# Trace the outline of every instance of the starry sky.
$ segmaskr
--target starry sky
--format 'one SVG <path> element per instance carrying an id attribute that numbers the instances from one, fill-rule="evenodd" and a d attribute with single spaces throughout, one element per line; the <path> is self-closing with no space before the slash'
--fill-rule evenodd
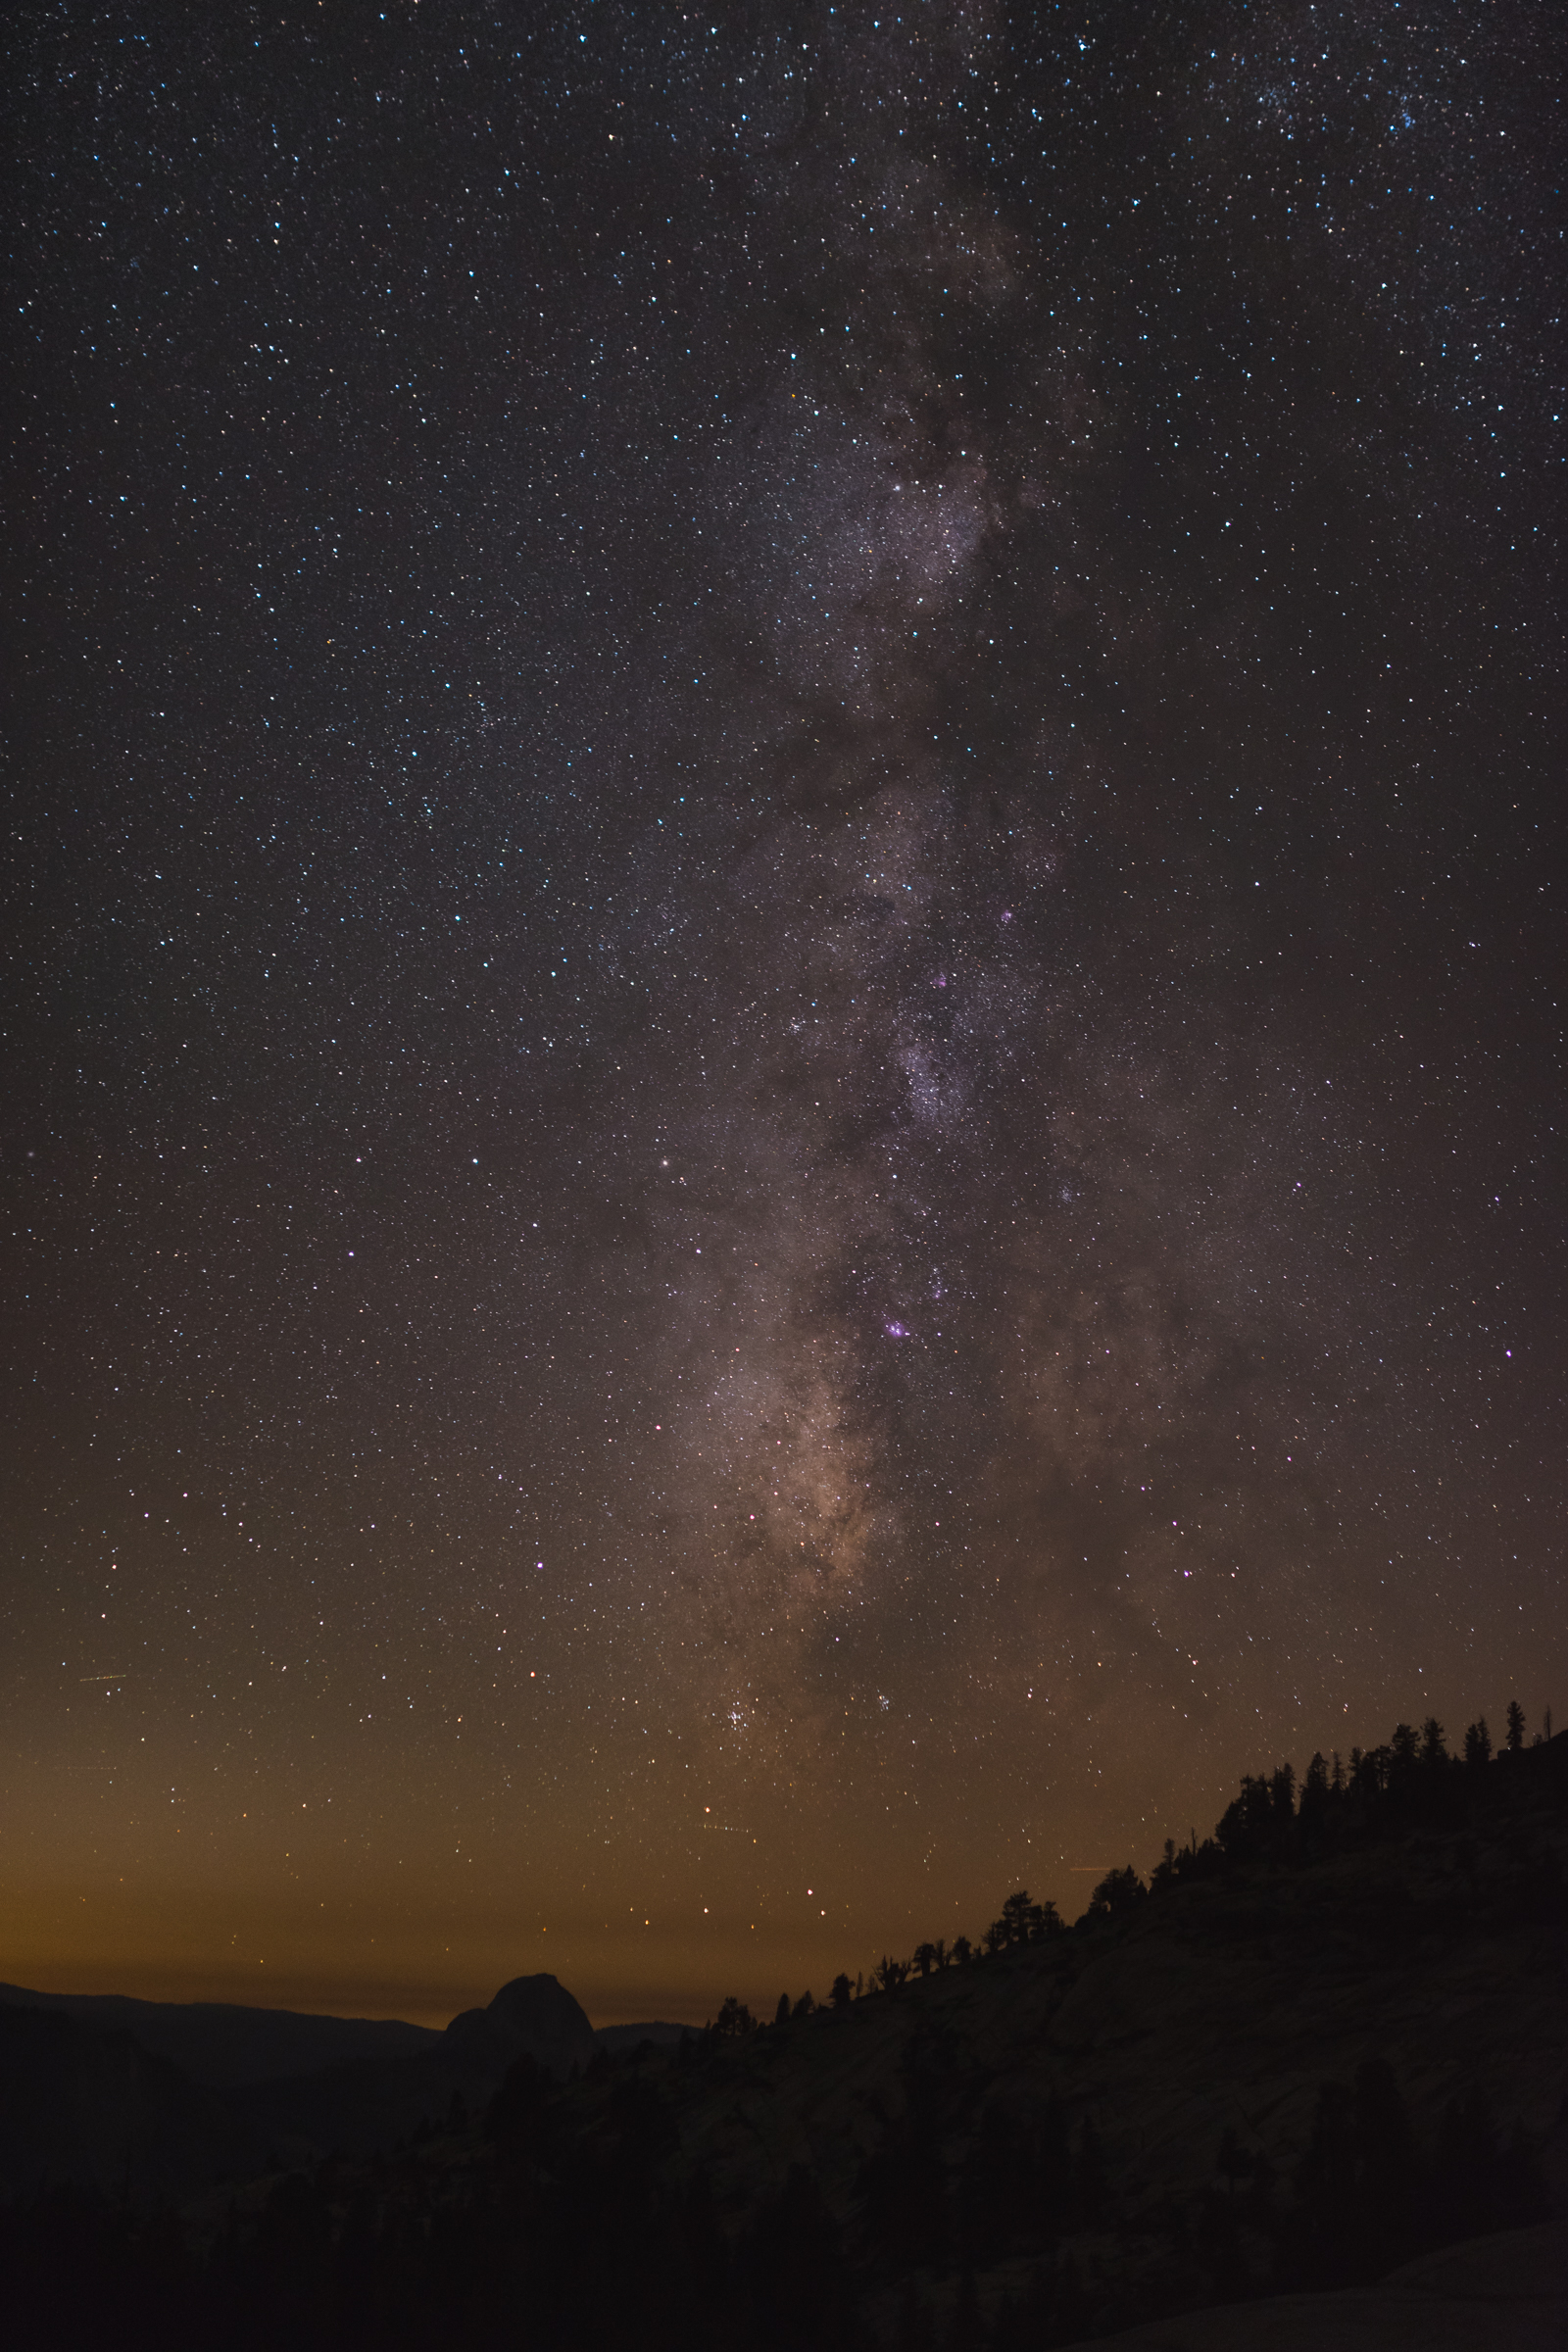
<path id="1" fill-rule="evenodd" d="M 987 1920 L 1016 1884 L 1076 1914 L 1095 1874 L 1211 1822 L 1241 1770 L 1568 1692 L 1562 1548 L 1562 23 L 1545 0 L 1004 7 L 436 5 L 201 9 L 64 0 L 8 14 L 8 748 L 0 1976 L 51 1986 L 445 2018 L 520 1971 L 554 1969 L 601 2022 L 764 2001 Z"/>

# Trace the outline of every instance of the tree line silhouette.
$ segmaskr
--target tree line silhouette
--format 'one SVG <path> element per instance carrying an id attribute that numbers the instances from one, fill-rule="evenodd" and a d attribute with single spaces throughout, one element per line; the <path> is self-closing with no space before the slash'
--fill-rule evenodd
<path id="1" fill-rule="evenodd" d="M 1265 1775 L 1243 1775 L 1239 1792 L 1208 1837 L 1180 1846 L 1170 1838 L 1146 1883 L 1131 1864 L 1111 1869 L 1098 1882 L 1077 1927 L 1123 1918 L 1147 1897 L 1188 1881 L 1257 1864 L 1305 1865 L 1340 1851 L 1405 1835 L 1412 1827 L 1454 1827 L 1491 1798 L 1507 1797 L 1494 1767 L 1506 1771 L 1526 1750 L 1545 1747 L 1553 1737 L 1550 1708 L 1531 1739 L 1519 1700 L 1511 1698 L 1506 1709 L 1504 1745 L 1496 1752 L 1484 1715 L 1466 1728 L 1458 1754 L 1450 1752 L 1444 1725 L 1429 1715 L 1418 1729 L 1400 1722 L 1385 1744 L 1312 1756 L 1300 1781 L 1289 1760 Z M 941 1972 L 1047 1941 L 1067 1931 L 1054 1901 L 1037 1902 L 1022 1888 L 1009 1895 L 976 1944 L 964 1936 L 919 1943 L 907 1960 L 883 1956 L 867 1976 L 839 1973 L 826 2005 L 837 2010 Z M 761 2029 L 761 2024 L 736 1996 L 727 1996 L 699 2038 L 706 2043 L 734 2041 Z M 809 1989 L 796 1999 L 782 1992 L 772 2019 L 774 2030 L 810 2018 L 818 2007 Z"/>
<path id="2" fill-rule="evenodd" d="M 1566 1916 L 1545 1847 L 1513 1838 L 1520 1797 L 1562 1796 L 1555 1752 L 1537 1769 L 1519 1710 L 1510 1706 L 1500 1752 L 1479 1719 L 1451 1753 L 1441 1724 L 1399 1725 L 1384 1745 L 1248 1776 L 1209 1838 L 1168 1843 L 1146 1883 L 1130 1865 L 1105 1873 L 1074 1926 L 1019 1888 L 977 1940 L 929 1941 L 853 1981 L 841 1972 L 824 2004 L 786 1995 L 765 2027 L 735 1997 L 673 2051 L 599 2052 L 583 2079 L 561 2083 L 528 2058 L 514 2064 L 481 2120 L 455 2110 L 383 2157 L 280 2174 L 255 2211 L 231 2207 L 205 2236 L 134 2203 L 60 2188 L 0 2208 L 0 2271 L 15 2341 L 63 2348 L 112 2339 L 126 2352 L 191 2352 L 219 2341 L 238 2352 L 434 2351 L 678 2352 L 842 2352 L 867 2341 L 867 2299 L 898 2305 L 897 2352 L 970 2352 L 1069 2344 L 1089 2333 L 1210 2302 L 1365 2281 L 1437 2245 L 1539 2219 L 1547 2208 L 1537 2152 L 1524 2135 L 1499 2133 L 1479 2085 L 1463 2089 L 1423 2136 L 1384 2058 L 1319 2086 L 1305 2146 L 1287 2172 L 1228 2126 L 1203 2155 L 1207 2184 L 1153 2214 L 1115 2122 L 1063 2095 L 1030 2096 L 983 2068 L 919 1984 L 958 1968 L 1000 1984 L 1048 1945 L 1071 1973 L 1125 1934 L 1152 1928 L 1172 1891 L 1191 1880 L 1232 1881 L 1266 1921 L 1271 1890 L 1340 1855 L 1433 1832 L 1460 1855 L 1489 1837 L 1509 1856 L 1509 1919 Z M 896 2047 L 899 2081 L 847 2201 L 834 2210 L 804 2167 L 738 2212 L 716 2204 L 706 2146 L 683 2141 L 681 2128 L 732 2080 L 765 2083 L 800 2035 L 830 2027 L 846 2052 L 886 2002 L 908 2020 Z M 1104 2246 L 1145 2246 L 1153 2230 L 1164 2250 L 1119 2304 L 1106 2300 Z M 1009 2305 L 983 2313 L 979 2281 L 1004 2264 L 1022 2282 Z M 1332 1902 L 1333 1872 L 1303 1881 L 1301 1900 Z"/>

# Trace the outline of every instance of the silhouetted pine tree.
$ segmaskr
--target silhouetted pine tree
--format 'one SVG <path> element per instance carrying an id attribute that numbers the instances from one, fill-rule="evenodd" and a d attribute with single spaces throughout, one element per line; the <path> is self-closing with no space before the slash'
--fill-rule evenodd
<path id="1" fill-rule="evenodd" d="M 975 2352 L 982 2341 L 982 2326 L 973 2269 L 966 2266 L 961 2276 L 947 2339 L 948 2352 Z"/>
<path id="2" fill-rule="evenodd" d="M 746 2340 L 757 2345 L 828 2346 L 847 2340 L 848 2309 L 839 2230 L 809 2172 L 798 2164 L 791 2167 L 782 2192 L 759 2214 L 742 2254 L 743 2277 L 753 2307 L 753 2329 Z"/>
<path id="3" fill-rule="evenodd" d="M 1035 1909 L 1027 1890 L 1020 1889 L 1005 1899 L 1002 1908 L 1002 1919 L 1007 1942 L 1020 1944 L 1029 1940 L 1031 1915 Z"/>
<path id="4" fill-rule="evenodd" d="M 1243 2146 L 1233 2127 L 1228 2124 L 1222 2135 L 1216 2161 L 1216 2169 L 1227 2181 L 1230 2201 L 1234 2203 L 1238 2181 L 1250 2179 L 1253 2169 L 1251 2156 Z"/>
<path id="5" fill-rule="evenodd" d="M 1546 2217 L 1550 2205 L 1535 2149 L 1518 2133 L 1507 2150 L 1502 2150 L 1485 2094 L 1476 2087 L 1449 2102 L 1442 2121 L 1427 2201 L 1432 2243 L 1449 2242 L 1498 2230 L 1523 2227 Z"/>
<path id="6" fill-rule="evenodd" d="M 1373 2279 L 1417 2250 L 1416 2211 L 1420 2179 L 1409 2122 L 1391 2070 L 1383 2059 L 1363 2063 L 1352 2090 L 1338 2082 L 1326 2082 L 1320 2090 L 1310 2140 L 1295 2176 L 1296 2203 L 1282 2233 L 1281 2268 L 1288 2282 L 1320 2288 Z"/>
<path id="7" fill-rule="evenodd" d="M 546 2069 L 530 2055 L 524 2052 L 512 2062 L 486 2111 L 485 2128 L 489 2137 L 505 2150 L 514 2151 L 525 2145 L 538 2115 L 555 2091 L 555 2083 Z"/>
<path id="8" fill-rule="evenodd" d="M 1073 2188 L 1073 2166 L 1067 2114 L 1058 2100 L 1052 2096 L 1037 2118 L 1033 2188 L 1038 2230 L 1048 2244 L 1064 2232 L 1070 2222 Z"/>
<path id="9" fill-rule="evenodd" d="M 1095 1886 L 1088 1908 L 1091 1917 L 1122 1917 L 1134 1910 L 1147 1895 L 1148 1889 L 1130 1864 L 1111 1871 Z"/>
<path id="10" fill-rule="evenodd" d="M 1298 1819 L 1302 1844 L 1308 1850 L 1315 1850 L 1326 1831 L 1331 1802 L 1328 1765 L 1319 1750 L 1311 1758 L 1301 1786 Z"/>
<path id="11" fill-rule="evenodd" d="M 756 2031 L 756 2021 L 747 2007 L 731 1994 L 724 1999 L 716 2016 L 706 2030 L 712 2040 L 722 2042 L 743 2039 Z"/>
<path id="12" fill-rule="evenodd" d="M 1094 2229 L 1103 2220 L 1107 2200 L 1107 2180 L 1101 2141 L 1092 2119 L 1086 2115 L 1083 2120 L 1073 2174 L 1073 2199 L 1077 2217 L 1083 2227 Z"/>
<path id="13" fill-rule="evenodd" d="M 1004 2098 L 988 2101 L 963 2168 L 958 2186 L 958 2228 L 962 2258 L 984 2267 L 1012 2251 L 1020 2240 L 1033 2240 L 1038 2215 L 1034 2184 L 1034 2151 L 1028 2123 L 1013 2101 Z"/>

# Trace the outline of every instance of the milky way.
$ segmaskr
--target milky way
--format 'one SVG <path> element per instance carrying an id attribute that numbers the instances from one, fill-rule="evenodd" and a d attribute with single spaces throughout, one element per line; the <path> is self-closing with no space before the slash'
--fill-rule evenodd
<path id="1" fill-rule="evenodd" d="M 14 628 L 26 685 L 12 927 L 11 1787 L 17 1975 L 217 1989 L 442 2014 L 519 1966 L 556 1965 L 608 2015 L 835 1966 L 1027 1881 L 1074 1908 L 1075 1871 L 1151 1852 L 1247 1767 L 1384 1734 L 1393 1715 L 1544 1703 L 1562 1659 L 1557 925 L 1561 697 L 1549 498 L 1562 463 L 1550 124 L 1539 94 L 1549 14 L 1385 8 L 1026 15 L 932 4 L 894 18 L 395 10 L 351 25 L 18 13 Z"/>

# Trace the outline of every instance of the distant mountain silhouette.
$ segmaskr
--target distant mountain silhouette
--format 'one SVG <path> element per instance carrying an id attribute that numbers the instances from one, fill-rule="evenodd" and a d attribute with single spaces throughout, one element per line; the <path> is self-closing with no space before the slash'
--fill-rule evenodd
<path id="1" fill-rule="evenodd" d="M 691 2028 L 662 2020 L 594 2030 L 580 2006 L 551 1974 L 513 1979 L 485 2008 L 464 2011 L 443 2031 L 393 2020 L 362 2020 L 222 2003 L 162 2003 L 119 1995 L 60 1994 L 0 1983 L 0 2006 L 58 2013 L 85 2026 L 128 2032 L 146 2052 L 173 2063 L 195 2084 L 221 2090 L 417 2057 L 445 2057 L 462 2048 L 466 2071 L 493 2066 L 501 2072 L 523 2049 L 558 2076 L 588 2063 L 596 2047 L 630 2050 L 646 2040 L 662 2047 L 674 2045 Z"/>
<path id="2" fill-rule="evenodd" d="M 497 2079 L 517 2056 L 525 2053 L 563 2080 L 573 2065 L 585 2067 L 595 2052 L 595 2034 L 589 2019 L 573 1996 L 549 1973 L 514 1979 L 499 1990 L 486 2008 L 465 2011 L 451 2021 L 444 2035 L 448 2053 L 460 2052 L 465 2063 L 490 2068 Z"/>
<path id="3" fill-rule="evenodd" d="M 770 2346 L 781 2352 L 1072 2346 L 1142 2322 L 1141 2352 L 1238 2352 L 1278 2339 L 1282 2352 L 1545 2352 L 1566 2294 L 1562 2228 L 1538 2226 L 1568 2213 L 1568 2014 L 1560 1997 L 1568 1908 L 1568 1740 L 1514 1744 L 1495 1758 L 1479 1724 L 1456 1758 L 1430 1725 L 1397 1728 L 1388 1747 L 1249 1779 L 1212 1838 L 1168 1852 L 1148 1886 L 1131 1867 L 1107 1872 L 1073 1927 L 1017 1889 L 981 1940 L 881 1961 L 865 1993 L 841 1977 L 825 2008 L 792 1992 L 764 2027 L 728 1999 L 703 2033 L 640 2054 L 632 2028 L 564 2088 L 519 2063 L 478 2128 L 440 2131 L 387 2166 L 333 2170 L 295 2193 L 324 2238 L 332 2212 L 374 2211 L 387 2264 L 405 2261 L 411 2208 L 442 2248 L 421 2273 L 450 2344 L 481 2347 L 496 2308 L 541 2352 L 577 2352 L 582 2342 Z M 357 2250 L 371 2333 L 398 2320 Z M 1438 2261 L 1436 2250 L 1513 2226 L 1509 2246 Z"/>
<path id="4" fill-rule="evenodd" d="M 469 2113 L 483 2109 L 513 2062 L 525 2056 L 560 2081 L 594 2058 L 594 2032 L 585 2011 L 552 1974 L 513 1979 L 485 2008 L 465 2011 L 414 2052 L 247 2085 L 230 2094 L 227 2102 L 260 2170 L 272 2150 L 294 2164 L 316 2161 L 330 2152 L 356 2155 L 391 2145 L 448 2118 L 455 2099 Z"/>
<path id="5" fill-rule="evenodd" d="M 60 2181 L 73 2181 L 113 2195 L 131 2190 L 143 2199 L 184 2194 L 241 2157 L 243 2150 L 233 2120 L 214 2093 L 191 2083 L 175 2066 L 149 2052 L 126 2032 L 99 2027 L 47 2009 L 0 2006 L 0 2194 L 15 2196 Z"/>
<path id="6" fill-rule="evenodd" d="M 330 2067 L 406 2057 L 440 2044 L 440 2032 L 393 2020 L 356 2020 L 222 2003 L 162 2003 L 115 1995 L 65 1995 L 0 1984 L 0 2004 L 60 2013 L 81 2024 L 129 2032 L 145 2050 L 177 2066 L 193 2082 L 218 2089 L 320 2071 Z"/>
<path id="7" fill-rule="evenodd" d="M 553 1977 L 521 1978 L 408 2053 L 210 2091 L 116 2033 L 62 2014 L 0 2006 L 0 2112 L 6 2185 L 77 2180 L 100 2192 L 0 2204 L 0 2308 L 72 2320 L 18 2340 L 101 2344 L 135 2310 L 138 2347 L 478 2352 L 521 2340 L 534 2352 L 755 2345 L 769 2351 L 1045 2352 L 1137 2328 L 1127 2352 L 1540 2352 L 1560 2340 L 1568 2189 L 1568 1737 L 1529 1744 L 1513 1708 L 1500 1756 L 1479 1721 L 1451 1756 L 1440 1724 L 1396 1727 L 1388 1746 L 1248 1777 L 1211 1838 L 1169 1847 L 1147 1885 L 1130 1866 L 1107 1871 L 1073 1926 L 1017 1888 L 982 1937 L 882 1958 L 869 1987 L 841 1975 L 824 2005 L 791 1991 L 765 2026 L 730 1997 L 700 2034 L 592 2028 Z M 152 2210 L 169 2193 L 184 2197 L 178 2225 Z"/>
<path id="8" fill-rule="evenodd" d="M 634 2051 L 647 2042 L 658 2048 L 673 2048 L 695 2031 L 691 2026 L 663 2021 L 651 2021 L 595 2029 L 594 2039 L 597 2046 L 612 2054 Z"/>
<path id="9" fill-rule="evenodd" d="M 161 2004 L 112 1996 L 32 1995 L 15 1986 L 0 1987 L 0 2195 L 61 2180 L 130 2191 L 139 2197 L 191 2194 L 222 2174 L 239 2179 L 336 2153 L 358 2156 L 393 2146 L 462 2111 L 481 2111 L 515 2059 L 526 2056 L 559 2081 L 593 2060 L 597 2042 L 587 2014 L 552 1974 L 513 1979 L 485 2008 L 463 2012 L 443 2033 L 392 2021 L 356 2021 L 217 2004 Z"/>

